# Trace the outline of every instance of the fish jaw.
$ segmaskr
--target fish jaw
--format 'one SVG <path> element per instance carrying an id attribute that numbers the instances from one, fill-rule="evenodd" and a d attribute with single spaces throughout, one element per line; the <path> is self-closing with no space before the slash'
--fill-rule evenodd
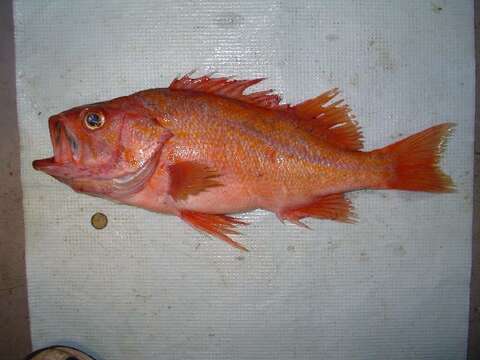
<path id="1" fill-rule="evenodd" d="M 55 161 L 55 157 L 42 159 L 33 161 L 32 165 L 35 170 L 41 171 L 51 176 L 57 180 L 71 187 L 74 191 L 81 192 L 87 192 L 92 195 L 104 197 L 109 192 L 109 188 L 111 188 L 106 180 L 96 180 L 90 177 L 88 171 L 84 169 L 80 169 L 73 164 L 69 163 L 59 163 Z M 85 191 L 85 189 L 90 189 L 90 191 Z"/>
<path id="2" fill-rule="evenodd" d="M 37 170 L 44 172 L 69 186 L 77 192 L 86 193 L 92 195 L 117 200 L 121 200 L 125 197 L 136 193 L 142 190 L 155 171 L 158 163 L 158 156 L 154 155 L 146 164 L 134 172 L 111 178 L 98 176 L 92 176 L 88 169 L 81 169 L 70 163 L 60 163 L 56 162 L 54 157 L 33 161 L 33 167 Z"/>
<path id="3" fill-rule="evenodd" d="M 32 165 L 35 170 L 47 172 L 50 167 L 52 167 L 52 165 L 55 165 L 55 161 L 54 157 L 51 157 L 43 159 L 35 160 L 32 163 Z"/>
<path id="4" fill-rule="evenodd" d="M 60 163 L 55 160 L 55 157 L 50 157 L 44 159 L 34 160 L 32 165 L 35 170 L 41 171 L 47 174 L 56 178 L 60 178 L 65 179 L 74 178 L 75 174 L 71 171 L 75 170 L 73 166 L 72 166 L 67 163 Z"/>

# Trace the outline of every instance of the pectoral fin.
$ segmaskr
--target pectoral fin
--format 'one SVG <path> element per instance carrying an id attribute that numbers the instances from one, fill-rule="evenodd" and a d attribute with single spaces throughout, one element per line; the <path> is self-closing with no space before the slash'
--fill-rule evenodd
<path id="1" fill-rule="evenodd" d="M 190 161 L 182 161 L 169 166 L 168 170 L 170 178 L 170 185 L 169 194 L 176 200 L 185 200 L 188 196 L 197 194 L 210 188 L 214 187 L 223 186 L 216 178 L 220 177 L 216 171 L 203 164 Z"/>

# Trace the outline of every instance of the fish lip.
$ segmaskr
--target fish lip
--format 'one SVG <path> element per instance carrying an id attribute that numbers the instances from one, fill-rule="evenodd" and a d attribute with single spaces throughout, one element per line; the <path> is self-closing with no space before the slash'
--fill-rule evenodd
<path id="1" fill-rule="evenodd" d="M 35 170 L 41 171 L 53 177 L 62 182 L 67 183 L 82 173 L 71 163 L 60 163 L 55 160 L 54 156 L 48 158 L 36 160 L 32 161 L 32 165 Z"/>
<path id="2" fill-rule="evenodd" d="M 35 160 L 32 163 L 33 168 L 38 171 L 41 171 L 60 180 L 65 178 L 65 181 L 68 177 L 66 170 L 68 168 L 68 164 L 64 164 L 56 162 L 54 156 L 48 158 Z"/>
<path id="3" fill-rule="evenodd" d="M 36 170 L 43 171 L 48 168 L 51 168 L 52 166 L 59 165 L 55 162 L 55 158 L 53 157 L 49 157 L 49 158 L 34 160 L 32 163 L 33 168 Z"/>
<path id="4" fill-rule="evenodd" d="M 52 176 L 60 176 L 60 174 L 66 172 L 64 171 L 68 168 L 70 164 L 66 163 L 60 163 L 55 161 L 55 157 L 51 157 L 42 159 L 34 160 L 32 163 L 33 169 L 44 172 Z M 61 176 L 64 177 L 66 176 Z"/>

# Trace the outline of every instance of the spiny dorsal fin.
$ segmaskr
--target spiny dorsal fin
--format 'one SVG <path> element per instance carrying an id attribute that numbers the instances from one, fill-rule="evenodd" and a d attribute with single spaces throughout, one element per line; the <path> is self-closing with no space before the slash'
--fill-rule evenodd
<path id="1" fill-rule="evenodd" d="M 301 120 L 302 127 L 310 131 L 313 135 L 342 148 L 348 150 L 356 151 L 362 149 L 363 145 L 363 136 L 360 128 L 353 115 L 349 106 L 343 103 L 343 99 L 331 102 L 339 93 L 339 90 L 335 88 L 320 95 L 296 105 L 292 108 L 295 113 Z"/>
<path id="2" fill-rule="evenodd" d="M 282 98 L 272 90 L 267 90 L 244 94 L 246 89 L 264 80 L 263 78 L 248 80 L 237 80 L 230 77 L 222 77 L 214 78 L 210 75 L 206 75 L 196 78 L 191 78 L 192 72 L 173 80 L 169 87 L 173 90 L 189 90 L 213 94 L 224 97 L 238 100 L 265 108 L 293 112 L 299 119 L 299 125 L 313 135 L 333 145 L 347 150 L 356 151 L 362 149 L 363 143 L 360 128 L 354 118 L 349 107 L 340 100 L 331 102 L 339 93 L 338 88 L 328 91 L 312 99 L 307 100 L 294 106 L 287 104 L 280 104 Z"/>
<path id="3" fill-rule="evenodd" d="M 271 90 L 260 91 L 248 94 L 244 94 L 246 89 L 264 80 L 264 78 L 253 79 L 249 80 L 236 80 L 229 77 L 223 77 L 213 78 L 207 75 L 196 78 L 191 78 L 190 73 L 180 78 L 174 79 L 168 88 L 175 90 L 188 90 L 214 94 L 224 97 L 238 100 L 266 108 L 281 110 L 287 109 L 290 106 L 286 104 L 280 104 L 282 98 Z"/>

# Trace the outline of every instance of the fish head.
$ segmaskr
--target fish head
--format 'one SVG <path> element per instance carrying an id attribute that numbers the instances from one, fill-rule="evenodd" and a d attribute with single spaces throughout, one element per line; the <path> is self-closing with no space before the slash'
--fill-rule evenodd
<path id="1" fill-rule="evenodd" d="M 156 168 L 161 147 L 169 137 L 169 133 L 143 104 L 142 102 L 133 96 L 118 98 L 110 101 L 77 107 L 52 116 L 48 120 L 53 156 L 48 158 L 34 161 L 33 167 L 50 175 L 78 191 L 101 197 L 116 198 L 133 193 L 141 189 Z"/>

